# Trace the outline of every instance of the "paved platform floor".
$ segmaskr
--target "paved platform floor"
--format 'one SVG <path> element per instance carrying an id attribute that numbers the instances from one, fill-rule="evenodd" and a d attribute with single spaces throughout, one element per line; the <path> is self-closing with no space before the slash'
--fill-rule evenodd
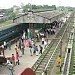
<path id="1" fill-rule="evenodd" d="M 29 48 L 27 47 L 25 47 L 25 54 L 21 56 L 23 57 L 20 57 L 20 65 L 16 65 L 14 68 L 15 71 L 14 72 L 15 75 L 21 73 L 24 69 L 29 67 L 30 69 L 39 57 L 41 55 L 40 53 L 37 57 L 36 55 L 31 56 L 29 50 Z M 7 57 L 11 57 L 12 53 L 15 55 L 16 55 L 15 50 L 15 45 L 16 44 L 12 45 L 11 50 L 7 49 L 6 51 L 5 49 L 5 56 Z M 36 45 L 38 46 L 40 43 L 39 41 Z"/>

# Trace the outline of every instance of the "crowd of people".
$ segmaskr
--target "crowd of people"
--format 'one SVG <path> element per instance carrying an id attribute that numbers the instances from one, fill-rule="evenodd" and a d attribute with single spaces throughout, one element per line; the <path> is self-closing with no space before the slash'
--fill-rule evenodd
<path id="1" fill-rule="evenodd" d="M 36 55 L 37 56 L 43 53 L 43 49 L 46 48 L 48 46 L 48 39 L 47 38 L 48 37 L 47 34 L 49 35 L 50 34 L 52 35 L 52 34 L 55 34 L 56 31 L 56 27 L 59 27 L 59 26 L 58 24 L 57 21 L 54 22 L 54 25 L 51 26 L 50 29 L 46 29 L 46 31 L 45 31 L 45 36 L 42 36 L 41 38 L 39 37 L 39 33 L 36 35 L 36 41 L 35 38 L 28 38 L 26 37 L 26 34 L 24 30 L 22 35 L 21 38 L 19 38 L 18 42 L 16 41 L 16 44 L 14 49 L 15 50 L 15 54 L 12 53 L 12 55 L 11 55 L 11 62 L 12 62 L 12 64 L 15 66 L 15 65 L 19 65 L 20 64 L 20 59 L 25 53 L 26 48 L 29 50 L 29 54 L 30 54 L 30 56 Z M 6 41 L 4 41 L 4 44 L 1 46 L 2 48 L 5 49 L 9 47 L 9 50 L 11 50 L 11 42 L 8 43 Z M 40 40 L 41 43 L 39 45 L 37 45 L 38 40 Z M 4 52 L 3 52 L 3 55 L 4 55 Z M 26 47 L 26 46 L 28 46 Z M 3 51 L 5 51 L 3 50 Z M 46 33 L 47 33 L 47 34 Z M 27 48 L 28 47 L 28 48 Z M 16 54 L 16 55 L 15 54 Z"/>

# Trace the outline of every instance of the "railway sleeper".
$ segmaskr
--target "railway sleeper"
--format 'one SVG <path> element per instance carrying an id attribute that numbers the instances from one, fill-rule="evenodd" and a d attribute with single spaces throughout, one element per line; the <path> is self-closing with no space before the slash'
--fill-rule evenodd
<path id="1" fill-rule="evenodd" d="M 49 60 L 49 56 L 48 58 L 44 58 L 44 60 L 48 61 Z"/>
<path id="2" fill-rule="evenodd" d="M 75 68 L 73 68 L 73 71 L 75 71 Z"/>
<path id="3" fill-rule="evenodd" d="M 38 68 L 37 71 L 42 71 L 44 69 L 42 68 Z"/>
<path id="4" fill-rule="evenodd" d="M 75 56 L 73 59 L 75 60 Z"/>
<path id="5" fill-rule="evenodd" d="M 75 71 L 73 71 L 73 74 L 75 74 Z"/>
<path id="6" fill-rule="evenodd" d="M 48 71 L 50 69 L 54 66 L 51 65 L 50 64 L 47 68 Z"/>
<path id="7" fill-rule="evenodd" d="M 54 51 L 49 51 L 48 54 L 52 54 L 53 52 Z"/>
<path id="8" fill-rule="evenodd" d="M 40 63 L 47 62 L 47 60 L 42 60 L 42 62 Z"/>
<path id="9" fill-rule="evenodd" d="M 50 54 L 48 54 L 44 57 L 49 57 L 53 54 L 51 52 Z"/>
<path id="10" fill-rule="evenodd" d="M 52 65 L 48 67 L 47 66 L 47 70 L 51 70 L 53 67 L 53 65 Z"/>
<path id="11" fill-rule="evenodd" d="M 57 55 L 55 55 L 51 58 L 54 59 L 58 58 L 57 57 Z"/>
<path id="12" fill-rule="evenodd" d="M 42 73 L 38 71 L 37 70 L 36 75 L 41 75 Z"/>
<path id="13" fill-rule="evenodd" d="M 75 63 L 75 60 L 73 60 L 74 61 Z"/>
<path id="14" fill-rule="evenodd" d="M 37 69 L 36 74 L 41 73 L 42 73 L 42 72 L 38 70 Z"/>
<path id="15" fill-rule="evenodd" d="M 75 65 L 72 66 L 75 68 Z"/>
<path id="16" fill-rule="evenodd" d="M 73 57 L 75 58 L 75 54 Z"/>
<path id="17" fill-rule="evenodd" d="M 51 60 L 49 64 L 52 65 L 50 64 L 54 63 L 54 60 Z"/>
<path id="18" fill-rule="evenodd" d="M 43 65 L 40 65 L 39 68 L 43 68 L 44 67 L 44 63 Z"/>
<path id="19" fill-rule="evenodd" d="M 45 56 L 45 58 L 49 58 L 49 56 Z"/>

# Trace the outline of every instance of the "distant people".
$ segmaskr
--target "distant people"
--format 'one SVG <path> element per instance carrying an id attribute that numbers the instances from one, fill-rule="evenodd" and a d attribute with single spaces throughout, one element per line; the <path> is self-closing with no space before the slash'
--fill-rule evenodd
<path id="1" fill-rule="evenodd" d="M 24 41 L 23 36 L 22 35 L 21 40 L 23 43 Z"/>
<path id="2" fill-rule="evenodd" d="M 19 47 L 21 51 L 21 39 L 19 39 Z"/>
<path id="3" fill-rule="evenodd" d="M 23 40 L 27 39 L 26 38 L 26 34 L 24 30 L 23 35 Z"/>
<path id="4" fill-rule="evenodd" d="M 34 38 L 32 41 L 32 47 L 35 43 Z"/>
<path id="5" fill-rule="evenodd" d="M 8 69 L 12 71 L 14 70 L 14 67 L 12 63 L 8 57 L 7 59 L 7 63 L 6 64 Z"/>
<path id="6" fill-rule="evenodd" d="M 24 55 L 24 49 L 25 47 L 23 42 L 22 41 L 21 48 L 22 55 Z"/>
<path id="7" fill-rule="evenodd" d="M 61 64 L 61 55 L 59 55 L 57 59 L 57 64 L 60 68 Z"/>
<path id="8" fill-rule="evenodd" d="M 15 66 L 15 58 L 14 54 L 12 54 L 12 58 L 11 56 L 13 66 Z"/>
<path id="9" fill-rule="evenodd" d="M 5 56 L 4 51 L 4 45 L 0 46 L 2 47 L 2 51 L 4 57 Z"/>
<path id="10" fill-rule="evenodd" d="M 40 52 L 38 52 L 42 54 L 43 47 L 40 45 L 39 44 Z"/>
<path id="11" fill-rule="evenodd" d="M 46 30 L 46 36 L 48 39 L 48 32 Z"/>
<path id="12" fill-rule="evenodd" d="M 16 56 L 16 66 L 18 64 L 19 66 L 19 55 L 17 51 Z"/>
<path id="13" fill-rule="evenodd" d="M 9 50 L 11 50 L 11 42 L 9 40 L 8 45 Z"/>
<path id="14" fill-rule="evenodd" d="M 42 45 L 44 45 L 44 40 L 45 40 L 43 36 L 42 38 Z"/>
<path id="15" fill-rule="evenodd" d="M 32 57 L 32 46 L 30 44 L 29 48 L 30 54 Z"/>
<path id="16" fill-rule="evenodd" d="M 6 62 L 7 65 L 12 63 L 10 62 L 9 58 L 7 58 L 7 64 Z"/>
<path id="17" fill-rule="evenodd" d="M 46 39 L 44 42 L 45 49 L 47 46 L 48 45 Z"/>
<path id="18" fill-rule="evenodd" d="M 40 36 L 38 32 L 37 34 L 38 38 L 36 39 L 39 41 Z"/>
<path id="19" fill-rule="evenodd" d="M 35 44 L 32 46 L 33 50 L 34 55 L 36 52 L 36 48 Z"/>
<path id="20" fill-rule="evenodd" d="M 38 34 L 36 34 L 36 42 L 38 42 L 39 38 Z"/>
<path id="21" fill-rule="evenodd" d="M 57 66 L 60 67 L 60 73 L 61 71 L 61 67 L 62 63 L 61 56 L 60 54 L 57 60 Z"/>
<path id="22" fill-rule="evenodd" d="M 36 45 L 36 56 L 38 56 L 39 52 L 38 54 L 38 49 Z"/>
<path id="23" fill-rule="evenodd" d="M 5 40 L 4 42 L 4 48 L 6 49 L 7 48 L 7 44 Z"/>
<path id="24" fill-rule="evenodd" d="M 15 48 L 16 54 L 18 52 L 19 54 L 19 48 L 16 44 Z"/>

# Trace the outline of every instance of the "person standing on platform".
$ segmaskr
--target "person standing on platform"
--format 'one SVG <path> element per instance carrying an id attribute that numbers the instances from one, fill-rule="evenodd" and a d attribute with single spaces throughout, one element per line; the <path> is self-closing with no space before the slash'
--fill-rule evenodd
<path id="1" fill-rule="evenodd" d="M 26 34 L 24 30 L 23 32 L 23 38 L 25 41 L 26 38 Z"/>
<path id="2" fill-rule="evenodd" d="M 16 56 L 16 66 L 18 64 L 19 66 L 19 56 L 17 51 Z"/>
<path id="3" fill-rule="evenodd" d="M 31 43 L 33 47 L 34 44 L 35 46 L 35 42 L 33 38 Z"/>
<path id="4" fill-rule="evenodd" d="M 24 49 L 25 47 L 23 42 L 22 41 L 21 48 L 22 55 L 24 55 Z"/>
<path id="5" fill-rule="evenodd" d="M 21 40 L 23 43 L 24 41 L 23 36 L 22 35 Z"/>
<path id="6" fill-rule="evenodd" d="M 44 45 L 44 37 L 42 37 L 42 45 Z"/>
<path id="7" fill-rule="evenodd" d="M 21 51 L 21 39 L 19 39 L 19 47 Z"/>
<path id="8" fill-rule="evenodd" d="M 11 56 L 13 66 L 15 66 L 15 58 L 14 54 L 12 54 L 12 58 Z"/>
<path id="9" fill-rule="evenodd" d="M 16 44 L 15 48 L 16 54 L 18 52 L 19 55 L 20 50 L 18 46 Z"/>
<path id="10" fill-rule="evenodd" d="M 57 59 L 57 65 L 60 69 L 60 73 L 61 71 L 61 67 L 62 63 L 61 56 L 60 54 Z"/>
<path id="11" fill-rule="evenodd" d="M 48 32 L 46 30 L 46 36 L 48 39 Z"/>
<path id="12" fill-rule="evenodd" d="M 9 40 L 8 45 L 9 50 L 11 50 L 11 42 Z"/>
<path id="13" fill-rule="evenodd" d="M 36 56 L 38 56 L 39 52 L 38 54 L 38 49 L 36 45 Z"/>
<path id="14" fill-rule="evenodd" d="M 30 55 L 32 56 L 32 46 L 29 46 Z"/>
<path id="15" fill-rule="evenodd" d="M 48 45 L 46 39 L 44 42 L 44 48 L 48 47 L 46 46 Z"/>
<path id="16" fill-rule="evenodd" d="M 5 40 L 4 42 L 4 48 L 6 49 L 7 48 L 7 44 Z"/>
<path id="17" fill-rule="evenodd" d="M 4 51 L 4 45 L 0 46 L 2 47 L 2 51 L 4 57 L 5 56 Z"/>
<path id="18" fill-rule="evenodd" d="M 40 45 L 39 44 L 40 52 L 38 52 L 42 54 L 43 47 Z"/>

